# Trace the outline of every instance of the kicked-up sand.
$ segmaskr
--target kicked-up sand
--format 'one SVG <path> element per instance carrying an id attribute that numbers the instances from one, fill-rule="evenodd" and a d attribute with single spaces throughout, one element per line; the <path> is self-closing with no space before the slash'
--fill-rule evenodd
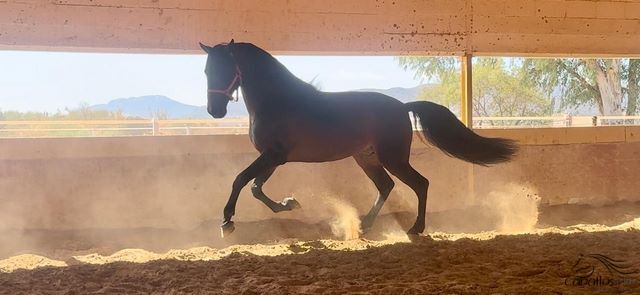
<path id="1" fill-rule="evenodd" d="M 185 293 L 208 294 L 288 294 L 293 293 L 316 294 L 368 293 L 377 294 L 511 294 L 518 293 L 533 294 L 640 293 L 640 218 L 616 225 L 585 224 L 537 228 L 525 233 L 493 231 L 484 231 L 471 234 L 436 232 L 410 239 L 398 230 L 382 227 L 384 232 L 371 234 L 374 239 L 354 238 L 345 240 L 319 239 L 303 241 L 286 238 L 267 242 L 215 248 L 204 246 L 158 251 L 128 248 L 115 251 L 100 248 L 55 250 L 50 249 L 39 254 L 19 254 L 0 260 L 0 294 L 111 294 L 115 293 L 138 294 L 180 294 Z M 60 244 L 78 248 L 78 243 L 64 242 Z M 331 228 L 317 230 L 331 232 Z"/>

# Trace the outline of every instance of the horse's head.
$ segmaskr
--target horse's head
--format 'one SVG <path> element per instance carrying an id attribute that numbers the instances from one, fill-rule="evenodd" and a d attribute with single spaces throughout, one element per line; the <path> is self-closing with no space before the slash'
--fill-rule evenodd
<path id="1" fill-rule="evenodd" d="M 207 77 L 208 91 L 208 99 L 207 110 L 209 114 L 215 118 L 221 118 L 225 116 L 227 112 L 227 105 L 229 101 L 233 100 L 233 92 L 236 91 L 242 82 L 241 72 L 231 51 L 230 48 L 234 43 L 233 39 L 229 44 L 221 44 L 211 47 L 199 43 L 201 47 L 208 55 L 205 71 Z"/>

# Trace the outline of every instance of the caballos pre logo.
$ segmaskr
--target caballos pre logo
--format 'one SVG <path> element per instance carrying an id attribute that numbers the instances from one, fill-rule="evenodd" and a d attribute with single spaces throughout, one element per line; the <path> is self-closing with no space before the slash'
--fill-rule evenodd
<path id="1" fill-rule="evenodd" d="M 580 254 L 571 269 L 573 273 L 573 275 L 565 279 L 564 283 L 569 286 L 584 287 L 635 287 L 640 286 L 640 270 L 635 263 L 623 260 L 613 259 L 607 256 L 600 254 Z"/>

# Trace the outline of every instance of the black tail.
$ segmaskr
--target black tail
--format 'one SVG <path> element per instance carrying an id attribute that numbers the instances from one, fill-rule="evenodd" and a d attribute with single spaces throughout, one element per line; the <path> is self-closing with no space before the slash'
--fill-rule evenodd
<path id="1" fill-rule="evenodd" d="M 423 132 L 428 141 L 449 155 L 463 160 L 469 162 L 485 166 L 491 164 L 499 163 L 508 161 L 514 156 L 518 149 L 516 142 L 510 139 L 498 138 L 488 138 L 477 135 L 463 124 L 458 119 L 450 110 L 443 106 L 430 102 L 422 101 L 406 103 L 407 109 L 420 119 Z"/>

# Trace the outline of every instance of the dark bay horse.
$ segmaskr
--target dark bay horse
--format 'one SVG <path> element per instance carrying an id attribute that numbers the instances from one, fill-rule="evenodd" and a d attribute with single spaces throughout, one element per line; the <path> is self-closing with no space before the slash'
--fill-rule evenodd
<path id="1" fill-rule="evenodd" d="M 409 164 L 412 131 L 409 111 L 420 119 L 424 135 L 428 141 L 449 155 L 476 164 L 485 165 L 509 161 L 517 150 L 516 144 L 509 139 L 481 137 L 463 125 L 451 111 L 441 105 L 424 101 L 404 103 L 383 94 L 368 92 L 322 92 L 294 76 L 279 62 L 267 52 L 250 43 L 237 43 L 231 42 L 211 47 L 199 44 L 208 55 L 205 71 L 208 82 L 208 113 L 216 119 L 226 116 L 227 105 L 233 98 L 232 94 L 240 87 L 250 116 L 249 136 L 260 156 L 235 178 L 230 196 L 223 213 L 222 235 L 229 234 L 235 229 L 232 219 L 240 191 L 252 179 L 252 194 L 274 212 L 291 210 L 300 206 L 292 197 L 276 203 L 262 191 L 262 187 L 278 166 L 290 162 L 323 162 L 337 160 L 352 156 L 378 189 L 379 193 L 373 207 L 363 219 L 361 225 L 363 231 L 370 228 L 395 184 L 387 171 L 409 186 L 418 197 L 418 215 L 415 224 L 408 230 L 408 234 L 421 234 L 425 228 L 425 214 L 429 182 Z"/>

